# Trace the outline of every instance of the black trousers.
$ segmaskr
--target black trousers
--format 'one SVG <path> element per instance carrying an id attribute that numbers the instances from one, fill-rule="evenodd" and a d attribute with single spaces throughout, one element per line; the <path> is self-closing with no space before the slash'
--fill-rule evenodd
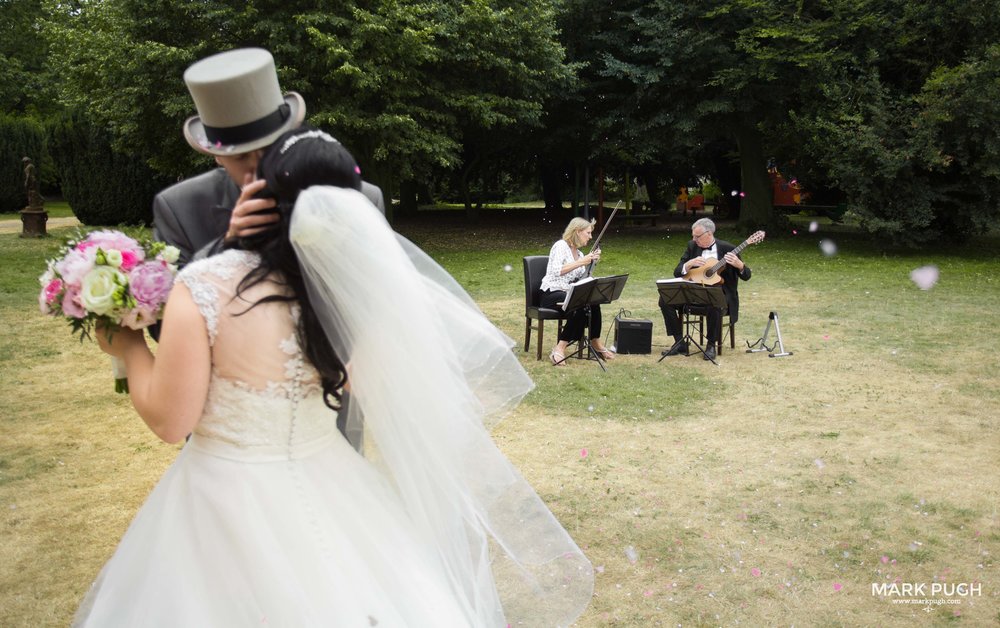
<path id="1" fill-rule="evenodd" d="M 588 309 L 590 313 L 589 338 L 592 340 L 600 337 L 602 325 L 600 306 L 595 305 L 578 309 L 568 314 L 567 318 L 559 337 L 559 341 L 572 342 L 579 341 L 582 337 L 584 329 L 587 325 Z M 563 302 L 566 297 L 566 291 L 541 291 L 540 305 L 547 308 L 560 309 L 559 303 Z"/>
<path id="2" fill-rule="evenodd" d="M 674 305 L 668 305 L 661 296 L 659 300 L 659 306 L 666 326 L 667 334 L 673 337 L 676 342 L 680 342 L 684 336 L 680 317 L 683 307 Z M 719 308 L 703 306 L 691 306 L 690 310 L 694 313 L 707 313 L 707 336 L 708 344 L 718 343 L 720 339 L 722 312 Z"/>

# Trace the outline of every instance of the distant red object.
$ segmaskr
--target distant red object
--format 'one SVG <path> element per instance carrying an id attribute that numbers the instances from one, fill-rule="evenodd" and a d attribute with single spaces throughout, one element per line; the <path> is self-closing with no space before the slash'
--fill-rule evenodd
<path id="1" fill-rule="evenodd" d="M 772 167 L 769 172 L 772 183 L 773 195 L 773 205 L 778 206 L 788 206 L 801 204 L 805 193 L 799 184 L 796 180 L 786 181 L 782 174 Z"/>
<path id="2" fill-rule="evenodd" d="M 701 194 L 696 194 L 689 197 L 687 204 L 687 210 L 689 210 L 694 214 L 698 210 L 704 211 L 704 196 Z"/>

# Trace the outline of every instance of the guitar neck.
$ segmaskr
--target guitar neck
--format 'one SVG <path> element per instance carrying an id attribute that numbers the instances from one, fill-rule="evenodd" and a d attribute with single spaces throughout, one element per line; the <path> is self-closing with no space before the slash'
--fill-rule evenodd
<path id="1" fill-rule="evenodd" d="M 708 274 L 711 275 L 721 272 L 727 265 L 727 263 L 724 259 L 720 259 L 716 264 L 712 266 Z M 749 245 L 749 239 L 745 240 L 731 251 L 737 255 Z"/>
<path id="2" fill-rule="evenodd" d="M 733 249 L 733 253 L 738 255 L 743 250 L 750 244 L 749 239 L 748 238 L 747 240 L 745 240 L 739 245 Z"/>

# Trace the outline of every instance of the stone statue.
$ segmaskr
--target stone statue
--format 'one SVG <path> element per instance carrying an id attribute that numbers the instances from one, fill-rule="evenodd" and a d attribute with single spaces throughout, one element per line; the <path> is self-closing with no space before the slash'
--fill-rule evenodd
<path id="1" fill-rule="evenodd" d="M 23 157 L 22 161 L 25 165 L 24 172 L 25 177 L 24 184 L 28 201 L 27 210 L 32 211 L 41 211 L 43 207 L 43 199 L 39 191 L 39 187 L 34 165 L 29 157 Z"/>
<path id="2" fill-rule="evenodd" d="M 28 206 L 21 210 L 22 228 L 21 237 L 46 237 L 46 223 L 49 216 L 43 205 L 44 200 L 39 191 L 39 186 L 35 167 L 30 157 L 23 157 L 24 169 L 24 182 L 25 190 L 28 200 Z"/>

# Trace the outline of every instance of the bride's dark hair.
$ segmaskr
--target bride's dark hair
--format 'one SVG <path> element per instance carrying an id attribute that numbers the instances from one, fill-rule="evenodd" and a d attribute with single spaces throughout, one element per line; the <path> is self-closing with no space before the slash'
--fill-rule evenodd
<path id="1" fill-rule="evenodd" d="M 280 136 L 265 153 L 258 166 L 258 176 L 268 184 L 259 196 L 273 198 L 278 202 L 274 211 L 280 219 L 273 227 L 261 233 L 240 240 L 240 248 L 257 252 L 260 257 L 260 264 L 246 275 L 237 287 L 237 294 L 266 280 L 275 281 L 289 288 L 290 296 L 272 295 L 261 299 L 252 306 L 271 301 L 298 301 L 301 312 L 297 325 L 298 341 L 307 358 L 318 371 L 321 377 L 325 404 L 334 409 L 340 409 L 340 389 L 347 380 L 343 361 L 333 349 L 310 301 L 296 254 L 289 239 L 289 226 L 296 199 L 300 192 L 313 185 L 327 185 L 361 190 L 360 171 L 353 157 L 340 143 L 324 132 L 308 126 L 302 126 Z"/>

